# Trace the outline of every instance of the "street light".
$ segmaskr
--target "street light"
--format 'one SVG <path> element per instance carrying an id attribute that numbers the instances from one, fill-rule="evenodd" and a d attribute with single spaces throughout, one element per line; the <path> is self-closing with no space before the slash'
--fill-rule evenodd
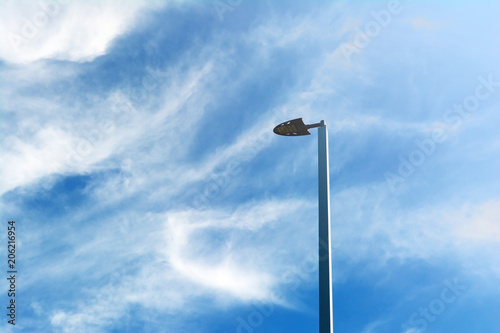
<path id="1" fill-rule="evenodd" d="M 284 136 L 297 136 L 310 135 L 309 129 L 318 127 L 318 179 L 319 201 L 319 236 L 318 240 L 319 258 L 319 333 L 333 333 L 332 291 L 331 274 L 331 266 L 330 251 L 331 247 L 330 226 L 330 203 L 329 180 L 328 138 L 326 124 L 324 120 L 319 123 L 308 125 L 304 124 L 302 117 L 278 124 L 273 130 L 276 134 Z"/>

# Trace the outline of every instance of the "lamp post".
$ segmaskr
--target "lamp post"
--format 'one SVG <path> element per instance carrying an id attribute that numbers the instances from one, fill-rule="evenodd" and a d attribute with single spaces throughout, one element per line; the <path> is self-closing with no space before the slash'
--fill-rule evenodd
<path id="1" fill-rule="evenodd" d="M 319 236 L 318 240 L 319 260 L 319 333 L 333 333 L 333 317 L 331 271 L 331 266 L 330 251 L 331 247 L 330 226 L 330 203 L 329 180 L 328 136 L 326 124 L 324 120 L 319 123 L 308 125 L 304 124 L 302 117 L 278 124 L 273 130 L 276 134 L 284 136 L 297 136 L 310 135 L 309 128 L 318 128 L 318 179 L 319 209 Z"/>

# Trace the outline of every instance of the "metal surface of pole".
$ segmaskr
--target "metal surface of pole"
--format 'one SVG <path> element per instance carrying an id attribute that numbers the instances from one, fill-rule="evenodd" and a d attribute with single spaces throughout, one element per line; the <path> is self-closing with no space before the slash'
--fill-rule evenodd
<path id="1" fill-rule="evenodd" d="M 331 268 L 330 250 L 331 248 L 330 225 L 330 202 L 329 179 L 328 137 L 326 123 L 321 120 L 321 125 L 318 129 L 318 171 L 319 205 L 319 333 L 333 333 L 333 326 Z"/>

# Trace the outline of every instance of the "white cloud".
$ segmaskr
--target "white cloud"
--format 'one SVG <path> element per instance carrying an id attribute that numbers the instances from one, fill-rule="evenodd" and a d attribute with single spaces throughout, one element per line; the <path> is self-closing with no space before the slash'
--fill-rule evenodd
<path id="1" fill-rule="evenodd" d="M 0 58 L 11 63 L 27 63 L 42 59 L 55 59 L 79 62 L 92 61 L 95 57 L 105 54 L 110 44 L 115 38 L 128 31 L 142 9 L 159 7 L 162 2 L 136 1 L 91 1 L 87 2 L 77 1 L 44 0 L 39 2 L 31 1 L 16 1 L 2 2 L 3 7 L 0 13 L 0 29 L 1 33 L 0 52 Z"/>
<path id="2" fill-rule="evenodd" d="M 270 202 L 245 205 L 231 215 L 223 212 L 191 211 L 167 214 L 168 224 L 165 234 L 168 241 L 164 253 L 172 267 L 187 279 L 211 289 L 226 293 L 244 300 L 255 300 L 276 301 L 272 295 L 272 289 L 278 282 L 274 273 L 279 265 L 279 257 L 272 254 L 280 248 L 280 243 L 273 244 L 277 249 L 269 248 L 269 244 L 264 243 L 254 236 L 260 233 L 262 237 L 266 232 L 273 230 L 283 233 L 289 232 L 290 228 L 283 228 L 284 220 L 295 221 L 297 217 L 291 218 L 292 214 L 302 215 L 301 209 L 307 206 L 304 202 L 293 200 L 288 200 L 281 202 Z M 212 245 L 220 242 L 213 239 L 206 239 L 205 235 L 211 233 L 218 235 L 230 233 L 230 236 L 214 249 Z M 276 239 L 282 239 L 280 235 L 276 235 Z"/>
<path id="3" fill-rule="evenodd" d="M 7 132 L 0 146 L 3 155 L 13 163 L 3 164 L 0 168 L 2 181 L 0 187 L 1 194 L 19 186 L 25 186 L 51 174 L 86 173 L 100 168 L 99 163 L 106 163 L 113 155 L 122 153 L 124 148 L 154 142 L 166 132 L 174 133 L 167 128 L 180 128 L 177 132 L 189 130 L 180 125 L 181 120 L 174 115 L 182 110 L 186 113 L 186 103 L 197 92 L 199 100 L 191 106 L 190 118 L 193 122 L 200 116 L 203 106 L 196 103 L 205 103 L 202 79 L 211 74 L 211 65 L 207 64 L 201 68 L 194 67 L 187 73 L 180 75 L 173 73 L 168 84 L 154 91 L 149 91 L 141 87 L 152 101 L 160 100 L 161 105 L 158 109 L 150 110 L 148 105 L 140 105 L 136 110 L 131 99 L 123 90 L 114 91 L 107 96 L 95 96 L 97 101 L 90 106 L 67 106 L 62 102 L 44 98 L 27 96 L 17 104 L 10 100 L 8 104 L 12 111 L 12 121 L 16 121 L 16 126 Z M 175 152 L 176 135 L 171 135 L 170 145 L 165 146 L 169 152 Z M 24 71 L 20 69 L 20 73 L 10 71 L 14 74 L 25 75 Z M 148 113 L 150 117 L 144 117 L 143 113 Z M 109 164 L 105 167 L 117 167 Z"/>
<path id="4" fill-rule="evenodd" d="M 164 320 L 175 322 L 180 312 L 185 314 L 187 308 L 190 313 L 204 312 L 204 305 L 200 300 L 209 298 L 212 307 L 216 304 L 263 302 L 286 305 L 287 300 L 279 293 L 279 289 L 286 288 L 287 281 L 282 277 L 294 271 L 314 247 L 313 241 L 308 245 L 303 241 L 316 236 L 304 222 L 306 216 L 311 214 L 312 203 L 300 200 L 277 201 L 255 202 L 244 205 L 229 213 L 223 210 L 208 210 L 200 211 L 188 210 L 168 212 L 144 218 L 140 223 L 136 223 L 121 237 L 116 237 L 118 219 L 109 222 L 91 242 L 78 240 L 66 270 L 57 273 L 59 277 L 64 276 L 71 279 L 71 275 L 93 277 L 85 271 L 95 270 L 108 260 L 96 262 L 96 251 L 102 251 L 103 247 L 95 244 L 111 243 L 107 248 L 116 249 L 109 253 L 114 259 L 112 265 L 118 267 L 105 285 L 97 286 L 92 283 L 78 296 L 78 301 L 65 308 L 58 307 L 46 312 L 54 328 L 63 332 L 104 331 L 108 325 L 115 324 L 128 312 L 131 306 L 139 306 L 161 312 Z M 81 271 L 72 269 L 79 261 L 95 263 Z M 135 246 L 120 254 L 113 252 L 125 248 L 131 241 Z M 136 263 L 137 271 L 126 271 L 131 260 Z M 141 240 L 148 245 L 134 253 Z M 103 271 L 108 272 L 110 267 L 105 267 Z"/>
<path id="5" fill-rule="evenodd" d="M 482 203 L 468 204 L 464 203 L 462 207 L 444 204 L 440 202 L 429 203 L 422 207 L 410 209 L 401 207 L 396 197 L 381 184 L 344 190 L 333 194 L 332 203 L 332 223 L 336 241 L 334 255 L 337 259 L 348 258 L 354 262 L 367 261 L 375 263 L 375 267 L 383 267 L 389 259 L 396 258 L 403 260 L 416 259 L 433 260 L 437 258 L 450 257 L 461 262 L 466 269 L 463 273 L 468 276 L 478 275 L 499 278 L 494 262 L 500 261 L 500 221 L 498 221 L 500 201 L 494 200 Z M 337 279 L 343 279 L 343 272 L 337 271 Z M 482 259 L 470 260 L 475 256 Z"/>
<path id="6" fill-rule="evenodd" d="M 156 154 L 148 154 L 148 159 L 158 158 L 157 162 L 165 159 L 169 151 L 173 154 L 182 154 L 182 150 L 176 152 L 174 147 L 184 144 L 192 138 L 196 124 L 203 114 L 203 106 L 210 98 L 210 91 L 204 89 L 204 81 L 214 85 L 220 80 L 215 75 L 225 73 L 222 69 L 231 54 L 215 53 L 201 64 L 199 59 L 186 63 L 191 69 L 188 74 L 171 71 L 162 79 L 161 87 L 148 95 L 148 103 L 135 110 L 127 123 L 116 123 L 116 115 L 108 110 L 116 110 L 116 105 L 131 105 L 130 91 L 120 90 L 106 96 L 94 96 L 98 102 L 84 108 L 64 105 L 49 96 L 45 99 L 39 97 L 17 96 L 19 103 L 10 102 L 9 107 L 20 118 L 18 126 L 36 132 L 29 137 L 22 133 L 12 133 L 18 143 L 13 146 L 3 144 L 4 153 L 24 164 L 25 171 L 19 171 L 12 165 L 4 166 L 9 181 L 3 183 L 2 193 L 18 186 L 28 184 L 53 173 L 88 172 L 97 168 L 97 164 L 109 162 L 110 158 L 124 151 L 125 147 L 132 147 L 138 145 L 151 144 L 160 138 L 169 141 L 169 145 L 161 147 Z M 244 133 L 234 142 L 203 162 L 200 166 L 188 167 L 182 165 L 163 171 L 149 169 L 144 180 L 150 184 L 156 176 L 175 179 L 179 185 L 207 179 L 215 168 L 228 161 L 240 163 L 250 154 L 254 154 L 268 146 L 271 121 L 283 121 L 277 118 L 265 118 Z M 146 4 L 142 2 L 130 6 L 120 5 L 116 2 L 109 1 L 98 4 L 73 2 L 60 6 L 58 15 L 54 15 L 54 24 L 63 24 L 69 27 L 53 34 L 63 33 L 73 37 L 83 32 L 85 38 L 91 38 L 84 26 L 92 23 L 98 28 L 106 22 L 122 22 L 122 28 Z M 9 97 L 18 94 L 18 90 L 40 80 L 54 81 L 61 71 L 53 68 L 57 73 L 47 73 L 46 67 L 29 64 L 29 71 L 22 68 L 15 70 L 9 68 L 8 73 L 19 80 L 8 93 Z M 286 22 L 286 28 L 298 20 L 303 31 L 291 39 L 309 38 L 319 28 L 310 17 L 305 20 L 299 17 Z M 10 3 L 6 12 L 12 11 L 11 19 L 36 11 L 38 4 L 15 5 Z M 99 53 L 82 51 L 80 56 L 70 55 L 80 52 L 77 45 L 62 44 L 67 49 L 55 57 L 78 58 L 83 61 L 88 54 L 92 57 Z M 291 92 L 290 99 L 283 108 L 295 110 L 303 108 L 314 96 L 305 99 Z M 105 38 L 91 43 L 82 40 L 82 46 L 104 44 L 105 39 L 109 41 L 123 31 L 112 27 L 108 30 L 103 27 Z M 48 126 L 59 136 L 43 141 L 44 133 L 36 133 L 37 124 Z M 110 117 L 116 128 L 109 133 L 102 133 Z M 25 154 L 42 157 L 37 164 L 23 162 L 31 158 Z M 263 28 L 259 26 L 251 31 L 251 36 L 258 36 Z M 77 70 L 65 69 L 65 77 L 77 74 Z M 160 103 L 160 107 L 155 110 L 148 110 L 148 104 Z M 272 25 L 264 27 L 267 32 L 281 29 Z M 45 37 L 51 39 L 53 35 L 41 35 L 39 43 L 45 42 Z M 184 119 L 190 119 L 190 129 L 183 125 Z M 36 52 L 29 54 L 38 59 L 43 56 Z M 177 135 L 164 134 L 175 128 Z M 182 109 L 183 118 L 174 115 Z M 248 43 L 257 43 L 259 39 L 252 39 Z M 97 144 L 93 144 L 92 137 L 97 138 Z M 106 15 L 116 17 L 105 20 Z M 74 17 L 76 12 L 80 13 L 78 18 Z M 327 20 L 324 14 L 321 21 Z M 145 113 L 148 117 L 138 116 Z M 50 23 L 46 28 L 50 31 Z"/>
<path id="7" fill-rule="evenodd" d="M 15 136 L 9 136 L 4 139 L 2 143 L 3 149 L 2 155 L 8 163 L 3 163 L 0 167 L 1 182 L 0 189 L 0 193 L 3 193 L 18 186 L 26 185 L 43 176 L 62 171 L 56 161 L 62 161 L 69 150 L 74 139 L 67 133 L 57 128 L 49 127 L 36 132 L 29 142 L 23 141 Z"/>
<path id="8" fill-rule="evenodd" d="M 158 310 L 173 316 L 182 310 L 198 311 L 196 300 L 209 298 L 221 302 L 248 302 L 252 301 L 285 302 L 278 293 L 284 286 L 283 276 L 297 269 L 307 255 L 316 252 L 312 226 L 303 221 L 316 222 L 311 217 L 316 204 L 301 200 L 272 200 L 266 203 L 252 202 L 229 214 L 224 208 L 199 211 L 181 210 L 163 213 L 144 220 L 138 212 L 106 220 L 107 230 L 101 236 L 83 232 L 70 224 L 70 231 L 79 231 L 67 241 L 76 248 L 46 274 L 71 275 L 102 274 L 126 265 L 128 260 L 139 258 L 138 272 L 121 274 L 117 280 L 103 286 L 94 285 L 64 308 L 43 314 L 50 318 L 55 329 L 65 332 L 98 331 L 120 320 L 133 304 Z M 121 168 L 122 173 L 100 181 L 89 195 L 98 203 L 81 211 L 74 209 L 71 222 L 83 221 L 110 204 L 135 195 L 148 204 L 135 210 L 151 209 L 151 198 L 162 198 L 167 206 L 195 182 L 208 179 L 213 171 L 228 162 L 245 163 L 249 153 L 256 154 L 269 144 L 270 125 L 285 119 L 270 119 L 269 112 L 233 141 L 201 161 L 182 161 L 183 148 L 191 144 L 205 105 L 212 96 L 206 86 L 217 87 L 220 83 L 213 73 L 223 73 L 213 59 L 201 64 L 190 60 L 182 65 L 192 70 L 168 77 L 169 82 L 150 95 L 154 108 L 141 104 L 127 122 L 116 121 L 117 128 L 103 139 L 81 163 L 73 166 L 73 171 L 84 174 L 102 168 Z M 450 215 L 444 213 L 454 208 L 429 205 L 421 209 L 403 211 L 383 186 L 353 188 L 340 192 L 333 192 L 334 255 L 356 260 L 373 259 L 378 264 L 390 258 L 431 258 L 443 253 L 463 253 L 465 248 L 475 247 L 474 253 L 479 253 L 485 241 L 494 249 L 498 242 L 498 202 L 474 206 Z M 34 112 L 21 123 L 20 129 L 34 128 L 27 133 L 21 130 L 4 140 L 2 156 L 15 163 L 3 165 L 1 172 L 6 178 L 3 190 L 26 185 L 50 174 L 71 172 L 65 165 L 67 154 L 77 149 L 79 142 L 99 126 L 103 116 L 115 105 L 131 102 L 127 91 L 119 90 L 108 96 L 98 96 L 98 102 L 84 113 L 78 107 L 59 118 L 57 112 L 64 106 L 47 104 L 48 114 Z M 65 32 L 54 32 L 53 40 L 63 41 L 60 47 L 51 43 L 47 32 L 40 32 L 40 49 L 23 61 L 33 61 L 45 56 L 76 61 L 87 61 L 104 52 L 115 37 L 126 31 L 125 23 L 133 21 L 134 13 L 129 10 L 110 12 L 114 5 L 105 1 L 102 15 L 84 4 L 60 14 L 65 23 L 76 20 L 70 34 L 90 23 L 77 18 L 76 8 L 96 16 L 96 24 L 108 31 L 88 45 L 78 45 L 64 37 Z M 321 93 L 329 97 L 341 80 L 335 74 L 339 67 L 327 53 L 336 48 L 338 35 L 332 28 L 332 36 L 323 38 L 333 43 L 317 56 L 325 61 L 308 69 L 307 77 L 311 82 L 290 91 L 284 102 L 273 110 L 287 109 L 280 117 L 295 112 L 314 121 L 325 114 L 333 118 L 333 113 L 313 110 L 312 104 Z M 314 25 L 314 18 L 299 19 L 281 27 L 267 26 L 254 29 L 255 39 L 248 45 L 258 45 L 260 33 L 264 31 L 267 47 L 291 47 L 315 35 L 322 24 Z M 391 122 L 374 115 L 359 115 L 352 111 L 328 123 L 331 134 L 374 127 L 413 133 L 426 128 L 420 124 Z M 107 270 L 101 271 L 89 266 L 101 257 L 104 247 L 121 250 L 106 252 Z M 343 35 L 353 29 L 352 22 L 347 22 L 338 34 Z M 382 322 L 375 322 L 365 328 L 366 332 L 376 331 Z M 496 257 L 492 256 L 480 264 L 487 270 Z M 39 101 L 26 97 L 23 105 L 39 105 Z M 223 53 L 218 60 L 224 67 L 230 57 Z M 337 155 L 334 166 L 338 169 L 344 166 Z M 35 284 L 42 274 L 34 274 L 29 283 Z M 83 32 L 82 40 L 88 40 L 91 28 Z M 109 27 L 104 20 L 105 14 L 111 17 Z M 281 40 L 280 35 L 297 26 Z M 311 158 L 291 156 L 294 160 Z M 184 126 L 187 118 L 190 126 Z"/>
<path id="9" fill-rule="evenodd" d="M 475 206 L 467 205 L 460 210 L 453 213 L 449 218 L 450 221 L 454 221 L 455 229 L 455 236 L 475 244 L 495 243 L 500 244 L 500 201 L 491 201 Z"/>

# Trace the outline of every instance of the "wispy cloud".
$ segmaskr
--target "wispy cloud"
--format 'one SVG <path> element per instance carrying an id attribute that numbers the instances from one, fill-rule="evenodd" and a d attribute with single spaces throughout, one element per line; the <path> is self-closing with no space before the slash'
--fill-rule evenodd
<path id="1" fill-rule="evenodd" d="M 128 231 L 147 241 L 150 249 L 137 252 L 137 247 L 126 255 L 113 258 L 124 263 L 131 260 L 140 263 L 133 266 L 130 273 L 121 269 L 111 274 L 99 288 L 93 288 L 79 295 L 80 301 L 73 304 L 68 308 L 56 308 L 48 314 L 54 327 L 65 332 L 75 332 L 92 329 L 99 330 L 119 320 L 132 305 L 170 313 L 174 322 L 174 315 L 188 306 L 193 312 L 202 311 L 196 304 L 207 295 L 218 303 L 261 301 L 280 303 L 287 301 L 275 292 L 282 287 L 283 281 L 282 277 L 304 249 L 298 239 L 304 236 L 304 210 L 309 213 L 312 204 L 298 200 L 269 202 L 255 202 L 236 209 L 232 214 L 219 210 L 191 211 L 173 211 L 150 217 L 141 224 L 136 224 Z M 84 249 L 102 249 L 98 246 L 89 246 L 89 242 L 82 242 L 74 250 L 80 262 L 90 262 L 96 255 L 94 250 L 88 252 Z M 296 239 L 297 251 L 292 255 L 275 251 L 292 239 Z M 114 227 L 107 227 L 102 236 L 95 236 L 94 242 L 106 243 Z M 124 246 L 115 240 L 110 240 L 116 249 Z M 271 247 L 267 241 L 274 239 Z"/>
<path id="2" fill-rule="evenodd" d="M 413 18 L 431 16 L 409 12 L 416 4 L 409 5 L 354 62 L 348 63 L 340 48 L 375 18 L 371 11 L 388 9 L 364 4 L 265 4 L 241 3 L 236 10 L 225 12 L 222 22 L 205 3 L 94 2 L 90 3 L 68 2 L 52 8 L 45 26 L 15 53 L 8 39 L 2 43 L 0 72 L 11 81 L 1 92 L 3 115 L 1 153 L 9 163 L 0 164 L 1 214 L 17 216 L 25 223 L 20 238 L 24 263 L 31 271 L 23 279 L 23 293 L 31 295 L 22 304 L 31 321 L 22 324 L 48 331 L 70 332 L 123 330 L 147 324 L 145 331 L 167 326 L 169 331 L 205 331 L 194 318 L 213 317 L 210 309 L 228 311 L 230 325 L 234 324 L 233 312 L 259 301 L 284 308 L 288 319 L 308 315 L 307 323 L 317 323 L 310 299 L 315 298 L 316 260 L 316 136 L 283 139 L 272 134 L 273 125 L 298 116 L 311 123 L 326 119 L 330 133 L 334 278 L 340 299 L 347 297 L 361 310 L 363 304 L 352 294 L 359 286 L 355 276 L 367 281 L 372 289 L 386 286 L 389 274 L 398 274 L 398 281 L 409 287 L 391 286 L 391 301 L 398 305 L 421 298 L 420 292 L 439 285 L 415 261 L 435 266 L 439 277 L 452 261 L 454 273 L 496 293 L 499 276 L 499 204 L 494 167 L 497 163 L 496 97 L 492 96 L 459 130 L 446 132 L 450 137 L 397 194 L 388 190 L 383 175 L 403 151 L 440 124 L 444 112 L 477 85 L 477 77 L 496 71 L 477 61 L 455 77 L 438 65 L 450 61 L 425 51 L 419 39 L 407 38 Z M 342 319 L 360 332 L 375 332 L 400 327 L 397 305 L 360 311 L 354 319 Z M 3 39 L 11 32 L 21 35 L 43 4 L 9 2 L 2 13 Z M 416 280 L 408 279 L 396 269 L 407 264 Z M 261 331 L 275 331 L 281 311 Z M 293 281 L 289 279 L 307 262 L 309 271 Z M 434 26 L 434 19 L 415 22 L 420 29 Z M 199 206 L 196 200 L 199 193 L 209 198 Z M 308 303 L 300 306 L 303 292 Z"/>
<path id="3" fill-rule="evenodd" d="M 42 59 L 55 59 L 82 62 L 91 61 L 97 57 L 105 54 L 113 40 L 131 28 L 140 11 L 149 8 L 159 8 L 163 2 L 129 1 L 119 3 L 115 1 L 99 1 L 83 2 L 50 0 L 37 2 L 18 2 L 10 1 L 3 4 L 0 29 L 2 33 L 2 41 L 0 49 L 0 58 L 11 63 L 27 63 Z"/>
<path id="4" fill-rule="evenodd" d="M 497 236 L 499 224 L 497 220 L 499 203 L 495 201 L 473 205 L 468 203 L 461 207 L 451 206 L 444 206 L 440 203 L 430 204 L 420 208 L 412 209 L 398 207 L 391 194 L 380 186 L 353 188 L 333 195 L 333 212 L 338 214 L 333 226 L 340 243 L 335 252 L 338 259 L 346 257 L 356 261 L 376 261 L 383 266 L 391 259 L 410 260 L 417 258 L 432 260 L 441 256 L 457 258 L 467 261 L 472 252 L 478 254 L 491 264 L 485 266 L 483 261 L 467 263 L 469 277 L 473 276 L 478 269 L 484 274 L 497 278 L 494 262 L 499 260 L 499 241 Z M 484 251 L 488 251 L 488 255 L 484 255 Z M 485 267 L 491 268 L 485 271 Z"/>

